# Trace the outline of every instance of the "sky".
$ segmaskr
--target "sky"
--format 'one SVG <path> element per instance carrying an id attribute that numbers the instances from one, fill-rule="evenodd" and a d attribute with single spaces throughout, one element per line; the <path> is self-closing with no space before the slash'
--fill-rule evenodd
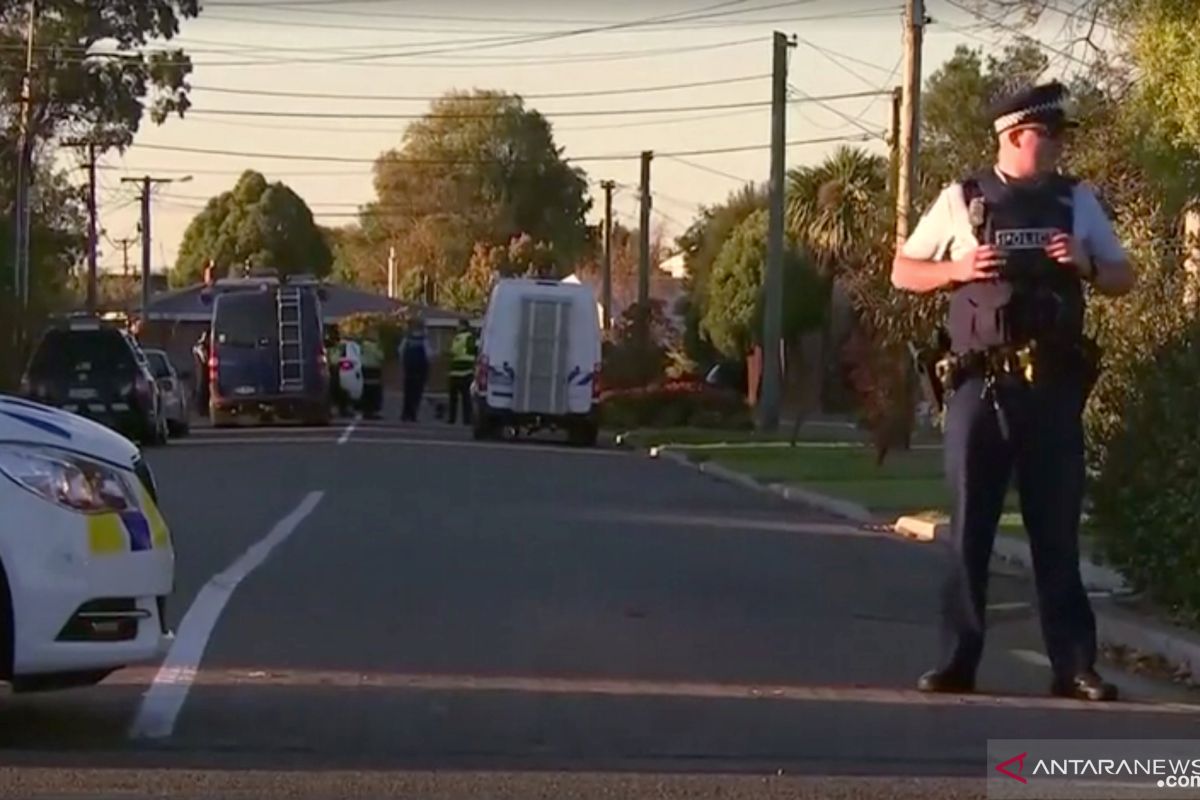
<path id="1" fill-rule="evenodd" d="M 640 151 L 653 150 L 654 225 L 671 239 L 685 229 L 700 205 L 716 203 L 746 180 L 766 180 L 769 164 L 772 31 L 798 37 L 789 57 L 788 141 L 844 139 L 882 153 L 891 114 L 888 93 L 902 78 L 903 20 L 900 0 L 611 0 L 607 3 L 533 0 L 208 0 L 198 18 L 185 20 L 173 44 L 187 49 L 193 60 L 191 111 L 159 126 L 146 119 L 129 151 L 104 155 L 99 172 L 100 268 L 120 271 L 123 259 L 119 240 L 137 236 L 137 187 L 120 179 L 147 175 L 191 181 L 160 185 L 153 194 L 152 263 L 156 272 L 172 265 L 186 226 L 208 198 L 230 188 L 244 169 L 255 169 L 290 186 L 307 201 L 321 225 L 351 224 L 358 206 L 373 199 L 370 160 L 401 143 L 407 115 L 419 115 L 429 107 L 425 100 L 363 99 L 362 95 L 433 97 L 452 89 L 488 88 L 520 93 L 551 121 L 557 144 L 589 174 L 595 217 L 602 209 L 601 179 L 617 181 L 614 210 L 619 222 L 636 227 Z M 993 49 L 1007 38 L 962 6 L 931 0 L 923 56 L 926 78 L 961 44 Z M 818 162 L 842 142 L 821 141 L 788 147 L 787 167 Z M 881 94 L 817 103 L 803 98 L 875 91 Z M 330 94 L 330 99 L 266 96 L 247 92 Z M 759 148 L 737 152 L 669 156 L 745 145 Z M 706 83 L 650 93 L 624 90 Z M 136 270 L 141 247 L 129 248 L 130 265 Z M 234 112 L 297 114 L 268 118 Z M 189 151 L 219 150 L 243 155 L 222 155 Z M 537 97 L 566 92 L 591 96 Z M 752 103 L 750 107 L 694 109 Z"/>

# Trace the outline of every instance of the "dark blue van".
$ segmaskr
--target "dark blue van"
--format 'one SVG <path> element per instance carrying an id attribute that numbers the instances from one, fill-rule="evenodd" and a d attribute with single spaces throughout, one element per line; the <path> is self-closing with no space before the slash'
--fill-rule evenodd
<path id="1" fill-rule="evenodd" d="M 287 421 L 326 426 L 331 420 L 329 373 L 324 344 L 320 290 L 317 284 L 271 277 L 222 280 L 206 293 L 214 307 L 209 343 L 210 417 L 214 427 Z"/>

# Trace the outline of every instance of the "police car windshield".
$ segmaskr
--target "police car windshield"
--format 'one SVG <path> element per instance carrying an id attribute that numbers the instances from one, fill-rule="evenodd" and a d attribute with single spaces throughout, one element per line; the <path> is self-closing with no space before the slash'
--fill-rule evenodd
<path id="1" fill-rule="evenodd" d="M 101 329 L 97 330 L 76 330 L 50 331 L 43 338 L 30 364 L 30 373 L 36 377 L 52 376 L 79 369 L 99 372 L 126 371 L 134 367 L 134 356 L 132 350 L 118 331 Z"/>
<path id="2" fill-rule="evenodd" d="M 277 337 L 277 326 L 274 296 L 270 293 L 227 294 L 220 298 L 214 319 L 214 338 L 218 345 L 238 347 L 254 347 L 267 345 Z"/>

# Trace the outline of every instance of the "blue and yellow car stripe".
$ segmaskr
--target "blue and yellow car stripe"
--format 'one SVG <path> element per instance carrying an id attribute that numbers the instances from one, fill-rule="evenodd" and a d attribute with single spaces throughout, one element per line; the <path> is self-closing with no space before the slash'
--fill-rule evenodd
<path id="1" fill-rule="evenodd" d="M 155 503 L 143 487 L 138 486 L 143 510 L 130 510 L 87 516 L 88 526 L 89 552 L 93 555 L 109 555 L 130 552 L 142 552 L 154 549 L 163 549 L 171 546 L 169 530 Z"/>

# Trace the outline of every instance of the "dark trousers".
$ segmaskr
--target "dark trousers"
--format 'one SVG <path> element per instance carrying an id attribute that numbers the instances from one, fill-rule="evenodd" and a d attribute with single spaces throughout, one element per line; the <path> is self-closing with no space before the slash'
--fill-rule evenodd
<path id="1" fill-rule="evenodd" d="M 383 399 L 382 371 L 378 368 L 371 368 L 363 367 L 364 385 L 362 399 L 362 410 L 365 416 L 370 417 L 377 416 L 382 409 Z"/>
<path id="2" fill-rule="evenodd" d="M 455 424 L 457 419 L 457 409 L 460 402 L 463 410 L 462 417 L 465 425 L 470 425 L 472 421 L 472 412 L 470 392 L 470 388 L 472 381 L 472 374 L 464 375 L 451 375 L 449 383 L 449 399 L 448 420 L 449 424 Z"/>
<path id="3" fill-rule="evenodd" d="M 1009 379 L 994 386 L 1008 431 L 1003 430 L 990 397 L 984 398 L 982 379 L 968 380 L 952 395 L 947 413 L 944 447 L 946 474 L 954 497 L 950 541 L 952 565 L 942 596 L 943 666 L 973 673 L 981 659 L 984 637 L 988 568 L 999 518 L 1014 469 L 1021 510 L 1032 553 L 1041 625 L 1047 652 L 1056 675 L 1068 677 L 1093 667 L 1097 649 L 1094 617 L 1080 576 L 1078 540 L 1085 474 L 1082 422 L 1083 382 L 1070 376 L 1044 380 L 1031 387 Z"/>
<path id="4" fill-rule="evenodd" d="M 402 421 L 417 421 L 422 398 L 427 380 L 427 369 L 421 369 L 410 367 L 405 367 L 404 376 Z"/>

